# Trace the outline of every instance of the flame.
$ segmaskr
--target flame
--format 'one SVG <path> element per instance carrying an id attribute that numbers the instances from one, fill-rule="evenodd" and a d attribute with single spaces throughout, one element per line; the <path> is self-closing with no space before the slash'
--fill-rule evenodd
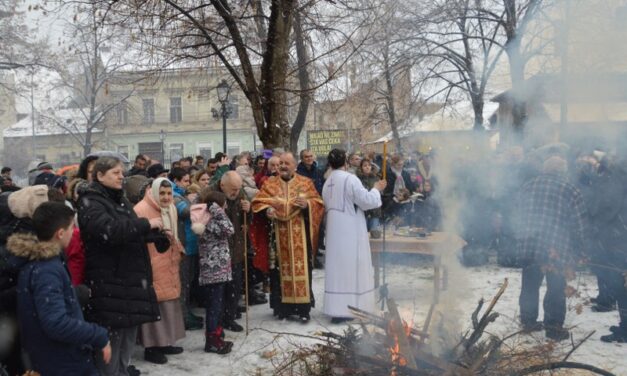
<path id="1" fill-rule="evenodd" d="M 407 366 L 407 361 L 401 353 L 401 346 L 398 340 L 398 335 L 394 329 L 395 325 L 395 321 L 391 319 L 388 325 L 387 333 L 390 338 L 394 340 L 394 344 L 389 348 L 390 358 L 393 364 L 401 366 Z M 406 337 L 410 337 L 411 333 L 411 330 L 413 326 L 413 322 L 409 323 L 402 319 L 403 333 Z M 390 372 L 390 376 L 397 376 L 396 368 L 392 368 Z"/>

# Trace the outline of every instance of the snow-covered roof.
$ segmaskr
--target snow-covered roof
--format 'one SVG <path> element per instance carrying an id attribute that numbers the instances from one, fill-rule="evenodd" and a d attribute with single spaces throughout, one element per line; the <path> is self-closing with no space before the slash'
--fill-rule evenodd
<path id="1" fill-rule="evenodd" d="M 86 132 L 86 119 L 80 109 L 58 109 L 36 114 L 36 123 L 35 136 L 44 136 L 70 134 L 70 133 L 79 134 Z M 32 124 L 32 115 L 28 115 L 16 123 L 5 129 L 3 133 L 3 138 L 25 137 L 29 137 L 33 135 Z M 98 129 L 93 129 L 93 133 L 99 133 L 103 131 Z M 64 124 L 62 127 L 59 123 Z"/>
<path id="2" fill-rule="evenodd" d="M 469 130 L 473 128 L 474 120 L 474 113 L 471 102 L 467 101 L 463 101 L 454 104 L 448 105 L 437 112 L 424 116 L 421 120 L 418 115 L 409 120 L 399 131 L 400 137 L 405 137 L 416 132 L 451 131 L 460 130 Z M 490 102 L 485 102 L 483 112 L 484 124 L 487 125 L 489 117 L 498 109 L 498 103 Z M 392 139 L 392 131 L 371 143 L 377 143 Z"/>

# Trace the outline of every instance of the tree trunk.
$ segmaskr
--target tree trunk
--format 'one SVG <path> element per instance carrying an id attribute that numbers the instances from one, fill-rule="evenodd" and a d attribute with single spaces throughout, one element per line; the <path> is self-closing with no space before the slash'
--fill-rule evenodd
<path id="1" fill-rule="evenodd" d="M 300 89 L 300 100 L 298 112 L 295 120 L 292 126 L 290 136 L 290 150 L 296 153 L 298 148 L 298 142 L 300 134 L 304 128 L 311 97 L 309 92 L 310 80 L 307 68 L 308 57 L 305 42 L 305 37 L 303 33 L 300 14 L 297 11 L 294 15 L 294 27 L 298 69 L 298 74 Z"/>
<path id="2" fill-rule="evenodd" d="M 520 51 L 520 40 L 518 37 L 514 37 L 506 46 L 506 52 L 508 56 L 510 68 L 510 75 L 512 83 L 512 116 L 513 120 L 512 125 L 513 134 L 518 138 L 521 138 L 526 124 L 527 116 L 526 109 L 527 93 L 525 92 L 524 65 Z"/>
<path id="3" fill-rule="evenodd" d="M 484 101 L 482 97 L 477 96 L 472 98 L 472 102 L 474 114 L 474 121 L 473 130 L 478 131 L 483 131 L 484 129 L 483 125 L 484 121 L 483 114 L 484 105 Z"/>
<path id="4" fill-rule="evenodd" d="M 87 157 L 92 151 L 92 129 L 93 128 L 89 127 L 86 129 L 85 136 L 85 142 L 83 146 L 83 157 Z"/>
<path id="5" fill-rule="evenodd" d="M 394 88 L 392 80 L 391 68 L 389 62 L 387 54 L 384 58 L 384 70 L 386 85 L 386 103 L 388 118 L 392 132 L 393 137 L 397 152 L 402 152 L 402 147 L 396 116 L 394 96 Z"/>
<path id="6" fill-rule="evenodd" d="M 273 148 L 280 147 L 288 149 L 290 145 L 290 127 L 287 118 L 287 110 L 286 89 L 289 55 L 290 34 L 292 26 L 292 21 L 296 0 L 272 0 L 268 33 L 267 48 L 263 58 L 260 84 L 262 107 L 264 112 L 265 126 L 260 138 L 266 148 Z"/>

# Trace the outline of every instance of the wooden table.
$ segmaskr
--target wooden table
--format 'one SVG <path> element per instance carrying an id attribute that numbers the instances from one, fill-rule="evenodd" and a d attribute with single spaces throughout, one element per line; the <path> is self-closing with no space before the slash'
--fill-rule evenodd
<path id="1" fill-rule="evenodd" d="M 441 255 L 444 253 L 457 251 L 467 244 L 461 237 L 453 233 L 441 232 L 434 232 L 424 238 L 418 237 L 395 236 L 391 231 L 386 233 L 385 253 L 396 254 L 413 254 L 431 256 L 434 258 L 434 287 L 437 292 L 441 287 L 446 289 L 448 270 L 441 265 Z M 375 276 L 375 286 L 378 287 L 380 282 L 379 267 L 380 259 L 379 254 L 383 252 L 383 238 L 375 239 L 370 238 L 370 244 Z M 440 280 L 440 268 L 442 267 L 443 278 Z"/>

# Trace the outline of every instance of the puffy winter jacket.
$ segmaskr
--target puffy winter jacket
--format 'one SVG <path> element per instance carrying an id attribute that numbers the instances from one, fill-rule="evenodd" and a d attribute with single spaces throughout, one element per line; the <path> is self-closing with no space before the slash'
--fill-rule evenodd
<path id="1" fill-rule="evenodd" d="M 106 329 L 93 323 L 85 322 L 76 296 L 72 287 L 68 271 L 64 266 L 60 256 L 61 250 L 55 243 L 38 242 L 35 236 L 28 234 L 15 234 L 10 237 L 7 247 L 14 256 L 11 260 L 19 269 L 17 302 L 18 308 L 19 325 L 23 348 L 32 369 L 43 375 L 93 375 L 97 374 L 92 358 L 92 352 L 101 350 L 109 341 Z"/>
<path id="2" fill-rule="evenodd" d="M 105 187 L 98 182 L 92 182 L 79 198 L 78 213 L 78 220 L 85 251 L 85 284 L 92 290 L 86 313 L 88 320 L 98 323 L 109 328 L 126 328 L 136 326 L 140 324 L 159 320 L 159 310 L 153 283 L 150 260 L 146 245 L 150 230 L 149 220 L 142 218 L 138 218 L 121 190 L 113 190 Z"/>

